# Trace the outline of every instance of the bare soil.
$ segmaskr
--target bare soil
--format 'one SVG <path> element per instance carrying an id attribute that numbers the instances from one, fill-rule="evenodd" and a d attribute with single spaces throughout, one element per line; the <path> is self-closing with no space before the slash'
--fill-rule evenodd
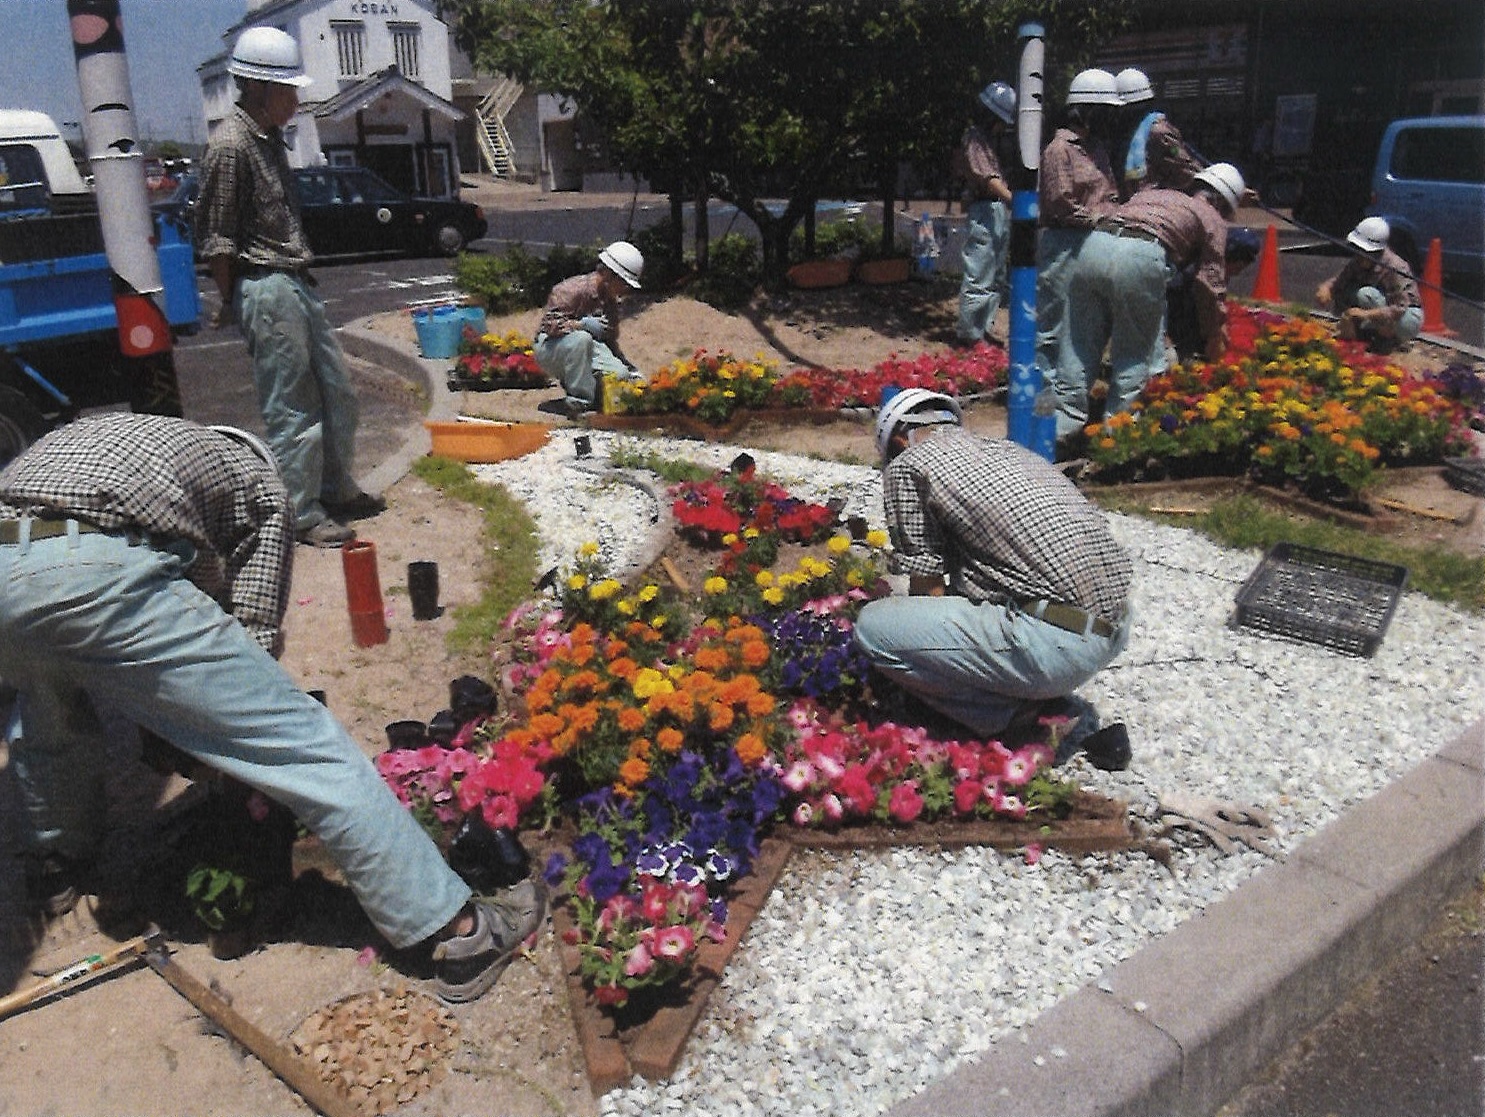
<path id="1" fill-rule="evenodd" d="M 365 649 L 352 641 L 339 552 L 298 549 L 283 665 L 306 690 L 323 689 L 330 707 L 369 756 L 385 748 L 384 725 L 403 718 L 425 719 L 448 704 L 448 683 L 462 673 L 491 676 L 489 657 L 449 652 L 450 610 L 477 597 L 484 564 L 477 514 L 408 475 L 388 489 L 389 511 L 358 527 L 376 545 L 390 638 Z M 309 1111 L 302 1099 L 228 1039 L 153 973 L 136 965 L 0 1020 L 0 1113 L 284 1115 Z M 787 367 L 867 368 L 894 353 L 907 357 L 952 344 L 953 294 L 943 287 L 910 285 L 789 294 L 728 315 L 688 299 L 636 300 L 622 328 L 626 351 L 641 368 L 653 369 L 702 347 L 748 357 L 759 352 Z M 559 956 L 548 932 L 482 1001 L 453 1010 L 458 1042 L 454 1054 L 438 1063 L 443 1079 L 400 1108 L 399 1113 L 595 1114 L 569 1014 Z M 221 962 L 189 926 L 169 925 L 178 962 L 231 1000 L 235 1010 L 280 1041 L 336 1001 L 375 989 L 424 988 L 427 963 L 414 955 L 391 957 L 328 869 L 326 879 L 306 873 L 287 927 L 245 957 Z M 132 740 L 122 735 L 112 756 L 120 774 L 110 807 L 111 842 L 94 882 L 104 893 L 135 892 L 170 845 L 172 816 L 200 794 L 182 779 L 162 780 L 139 765 Z M 0 856 L 0 990 L 20 989 L 138 929 L 113 922 L 104 931 L 90 904 L 46 927 L 26 918 L 13 859 Z M 1379 495 L 1405 506 L 1377 519 L 1380 529 L 1475 553 L 1485 553 L 1479 502 L 1447 488 L 1437 470 L 1417 470 L 1388 483 Z M 843 420 L 820 426 L 750 426 L 734 439 L 741 444 L 865 462 L 875 460 L 869 423 Z M 569 425 L 549 409 L 560 393 L 552 391 L 467 393 L 461 402 L 468 413 Z M 407 562 L 437 562 L 444 616 L 413 621 L 406 591 Z M 987 402 L 969 409 L 969 426 L 988 434 L 1004 433 L 1004 408 Z M 412 329 L 406 315 L 388 315 L 370 325 L 412 348 Z M 491 320 L 491 328 L 535 332 L 537 311 Z M 1172 507 L 1193 508 L 1211 496 L 1182 489 L 1153 498 Z M 2 812 L 12 818 L 16 807 L 12 781 L 0 780 Z M 1448 356 L 1420 345 L 1410 361 L 1446 363 Z M 417 422 L 416 393 L 409 392 L 408 424 Z M 388 374 L 382 370 L 368 389 L 385 391 Z"/>

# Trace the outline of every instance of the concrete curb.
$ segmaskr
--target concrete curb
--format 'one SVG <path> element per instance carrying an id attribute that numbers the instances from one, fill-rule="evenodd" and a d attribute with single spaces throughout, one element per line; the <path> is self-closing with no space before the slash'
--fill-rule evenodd
<path id="1" fill-rule="evenodd" d="M 1485 869 L 1485 720 L 1478 721 L 1438 753 L 1304 842 L 1287 861 L 1260 872 L 1229 896 L 1043 1014 L 1015 1039 L 995 1044 L 977 1064 L 965 1066 L 887 1112 L 893 1117 L 1025 1117 L 1055 1113 L 1065 1117 L 1211 1114 L 1339 1004 L 1353 987 L 1422 933 L 1441 902 L 1463 890 Z"/>
<path id="2" fill-rule="evenodd" d="M 349 355 L 390 370 L 426 387 L 429 403 L 427 418 L 431 420 L 454 420 L 459 412 L 458 397 L 447 388 L 447 377 L 454 362 L 449 359 L 432 360 L 421 358 L 407 348 L 370 329 L 366 324 L 372 319 L 364 318 L 348 324 L 338 331 L 343 349 Z M 383 492 L 405 476 L 414 460 L 427 454 L 431 447 L 431 437 L 426 429 L 420 425 L 408 433 L 402 445 L 381 461 L 361 479 L 363 486 L 370 492 Z"/>

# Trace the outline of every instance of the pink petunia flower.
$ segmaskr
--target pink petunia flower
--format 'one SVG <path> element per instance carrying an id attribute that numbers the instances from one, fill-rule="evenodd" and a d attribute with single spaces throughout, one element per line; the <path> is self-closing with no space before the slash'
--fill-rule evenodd
<path id="1" fill-rule="evenodd" d="M 656 937 L 654 952 L 658 957 L 673 962 L 683 960 L 695 947 L 694 935 L 689 927 L 675 926 L 662 929 Z"/>
<path id="2" fill-rule="evenodd" d="M 653 968 L 654 959 L 650 952 L 643 943 L 639 943 L 626 956 L 624 969 L 625 975 L 632 978 L 645 975 Z"/>
<path id="3" fill-rule="evenodd" d="M 908 780 L 898 785 L 893 789 L 889 798 L 889 812 L 894 819 L 905 823 L 914 821 L 921 815 L 924 805 L 923 800 L 918 791 L 916 781 Z"/>

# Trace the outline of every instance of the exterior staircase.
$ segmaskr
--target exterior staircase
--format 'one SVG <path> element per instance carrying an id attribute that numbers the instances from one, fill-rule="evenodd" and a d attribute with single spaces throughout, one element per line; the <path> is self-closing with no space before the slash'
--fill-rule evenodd
<path id="1" fill-rule="evenodd" d="M 523 85 L 509 77 L 501 77 L 479 104 L 476 136 L 482 157 L 491 174 L 499 178 L 510 178 L 516 171 L 511 139 L 505 125 L 505 117 L 521 96 Z"/>

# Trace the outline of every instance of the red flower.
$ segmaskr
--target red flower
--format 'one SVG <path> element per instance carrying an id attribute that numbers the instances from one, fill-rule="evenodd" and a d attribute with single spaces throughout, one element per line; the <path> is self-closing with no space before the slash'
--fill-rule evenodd
<path id="1" fill-rule="evenodd" d="M 916 820 L 922 812 L 924 805 L 923 800 L 918 791 L 916 781 L 910 780 L 897 785 L 893 790 L 889 799 L 889 812 L 895 820 L 906 823 Z"/>

